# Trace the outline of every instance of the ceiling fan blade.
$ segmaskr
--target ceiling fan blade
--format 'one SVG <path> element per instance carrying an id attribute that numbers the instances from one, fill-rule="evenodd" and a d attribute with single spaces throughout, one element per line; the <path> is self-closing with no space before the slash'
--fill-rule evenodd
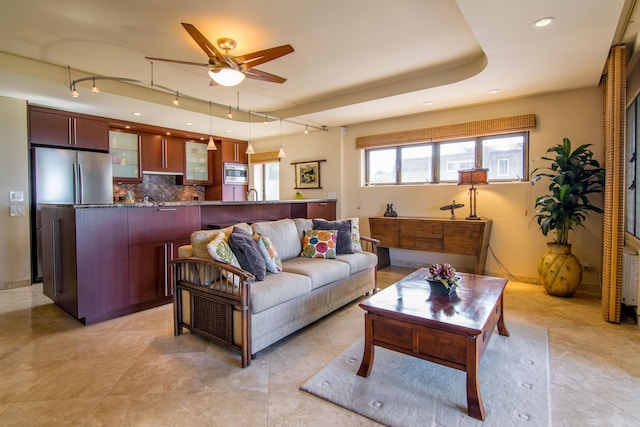
<path id="1" fill-rule="evenodd" d="M 293 46 L 287 44 L 280 46 L 255 52 L 242 55 L 232 58 L 237 63 L 241 70 L 245 70 L 294 52 Z"/>
<path id="2" fill-rule="evenodd" d="M 211 60 L 216 61 L 216 60 L 223 63 L 229 63 L 228 59 L 219 51 L 215 47 L 196 27 L 191 24 L 185 23 L 181 24 L 194 40 L 203 50 Z"/>
<path id="3" fill-rule="evenodd" d="M 251 69 L 247 69 L 243 71 L 246 77 L 252 79 L 270 82 L 279 83 L 284 83 L 287 79 L 276 75 L 252 68 Z"/>
<path id="4" fill-rule="evenodd" d="M 210 67 L 211 65 L 207 63 L 206 64 L 193 62 L 186 61 L 176 60 L 161 58 L 149 57 L 145 57 L 145 59 L 151 60 L 167 62 L 181 64 L 190 65 L 201 66 Z"/>

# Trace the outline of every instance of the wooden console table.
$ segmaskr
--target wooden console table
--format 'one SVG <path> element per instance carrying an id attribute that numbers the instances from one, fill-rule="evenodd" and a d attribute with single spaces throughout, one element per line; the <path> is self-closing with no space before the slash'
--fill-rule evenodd
<path id="1" fill-rule="evenodd" d="M 484 274 L 487 252 L 492 221 L 488 219 L 471 220 L 459 219 L 429 218 L 411 217 L 371 217 L 369 220 L 371 237 L 380 240 L 378 247 L 378 269 L 390 265 L 389 248 L 394 248 L 463 255 L 468 255 L 476 257 L 474 273 L 479 274 Z"/>

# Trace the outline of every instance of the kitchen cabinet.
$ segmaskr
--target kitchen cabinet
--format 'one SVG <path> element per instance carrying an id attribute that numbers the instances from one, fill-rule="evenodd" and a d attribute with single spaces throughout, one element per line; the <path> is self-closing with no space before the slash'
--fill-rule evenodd
<path id="1" fill-rule="evenodd" d="M 112 313 L 125 309 L 129 304 L 128 262 L 127 249 L 127 214 L 125 209 L 100 208 L 46 207 L 42 208 L 43 252 L 43 292 L 59 306 L 77 319 L 87 324 L 113 317 Z"/>
<path id="2" fill-rule="evenodd" d="M 244 141 L 228 140 L 215 140 L 216 144 L 217 150 L 211 152 L 211 162 L 210 169 L 212 177 L 212 185 L 205 187 L 205 200 L 211 200 L 234 201 L 243 201 L 247 200 L 248 184 L 242 183 L 225 183 L 225 163 L 231 163 L 248 165 L 248 155 L 245 154 L 248 143 Z"/>
<path id="3" fill-rule="evenodd" d="M 142 182 L 142 177 L 140 163 L 140 150 L 141 138 L 139 133 L 126 132 L 111 130 L 109 133 L 109 151 L 112 157 L 112 169 L 114 181 L 121 182 Z"/>
<path id="4" fill-rule="evenodd" d="M 69 114 L 55 110 L 42 109 L 30 106 L 29 113 L 29 142 L 34 145 L 53 146 L 101 151 L 109 151 L 109 130 L 107 121 L 85 116 Z"/>
<path id="5" fill-rule="evenodd" d="M 183 178 L 178 180 L 178 184 L 187 185 L 208 185 L 212 184 L 212 175 L 209 168 L 210 158 L 209 152 L 207 149 L 207 143 L 192 141 L 185 141 L 184 145 L 185 149 L 185 166 Z"/>
<path id="6" fill-rule="evenodd" d="M 184 173 L 184 139 L 172 136 L 155 134 L 144 132 L 141 137 L 141 145 L 142 171 L 145 172 L 180 175 Z"/>
<path id="7" fill-rule="evenodd" d="M 220 152 L 221 158 L 223 162 L 230 162 L 235 163 L 248 164 L 248 156 L 246 153 L 248 142 L 243 141 L 227 140 L 220 140 Z"/>
<path id="8" fill-rule="evenodd" d="M 128 217 L 129 267 L 130 304 L 135 305 L 144 305 L 161 303 L 170 301 L 172 296 L 172 273 L 170 261 L 177 257 L 178 247 L 190 243 L 190 236 L 192 232 L 200 229 L 200 206 L 194 206 L 177 207 L 130 208 Z"/>

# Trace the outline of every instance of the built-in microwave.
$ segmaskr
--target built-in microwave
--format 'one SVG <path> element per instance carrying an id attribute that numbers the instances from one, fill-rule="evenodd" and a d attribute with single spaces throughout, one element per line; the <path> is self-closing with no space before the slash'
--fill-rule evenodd
<path id="1" fill-rule="evenodd" d="M 248 164 L 228 163 L 227 161 L 224 165 L 224 184 L 248 184 Z"/>

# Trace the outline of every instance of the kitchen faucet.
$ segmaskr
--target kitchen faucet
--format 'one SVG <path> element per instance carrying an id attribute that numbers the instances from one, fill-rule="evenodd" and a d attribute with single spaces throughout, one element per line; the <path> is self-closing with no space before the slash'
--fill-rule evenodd
<path id="1" fill-rule="evenodd" d="M 255 201 L 259 200 L 258 199 L 258 193 L 256 189 L 254 188 L 250 188 L 246 194 L 247 201 L 251 200 L 248 198 L 253 191 L 255 193 L 254 200 Z"/>

